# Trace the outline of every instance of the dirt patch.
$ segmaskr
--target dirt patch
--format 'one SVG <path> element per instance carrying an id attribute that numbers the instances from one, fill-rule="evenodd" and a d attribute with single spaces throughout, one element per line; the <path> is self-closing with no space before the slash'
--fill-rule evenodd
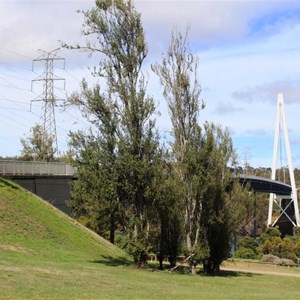
<path id="1" fill-rule="evenodd" d="M 230 271 L 244 273 L 258 274 L 269 275 L 285 276 L 294 277 L 300 278 L 300 268 L 294 267 L 286 267 L 278 266 L 270 264 L 259 263 L 243 261 L 227 261 L 222 264 L 221 269 L 222 270 L 226 271 Z"/>
<path id="2" fill-rule="evenodd" d="M 3 245 L 0 245 L 0 249 L 7 251 L 11 251 L 20 253 L 27 254 L 32 253 L 32 250 L 30 250 L 24 247 L 12 245 L 5 244 L 1 244 Z"/>

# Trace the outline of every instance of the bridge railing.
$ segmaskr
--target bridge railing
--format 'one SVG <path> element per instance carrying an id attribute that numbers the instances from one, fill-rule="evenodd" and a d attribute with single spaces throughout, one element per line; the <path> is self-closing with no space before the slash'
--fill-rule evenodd
<path id="1" fill-rule="evenodd" d="M 70 164 L 51 162 L 32 162 L 26 161 L 4 160 L 0 160 L 0 175 L 8 176 L 11 175 L 38 175 L 43 176 L 41 175 L 73 176 L 75 172 L 74 168 Z"/>

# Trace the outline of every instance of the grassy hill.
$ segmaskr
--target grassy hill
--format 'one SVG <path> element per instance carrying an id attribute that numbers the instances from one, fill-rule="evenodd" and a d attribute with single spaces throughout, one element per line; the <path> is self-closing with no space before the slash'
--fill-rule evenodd
<path id="1" fill-rule="evenodd" d="M 26 191 L 20 187 L 4 179 L 0 179 L 0 249 L 3 251 L 13 252 L 14 254 L 21 253 L 24 258 L 38 255 L 39 258 L 68 261 L 72 260 L 77 260 L 124 259 L 125 255 L 123 251 L 114 246 L 65 215 L 48 203 Z"/>
<path id="2" fill-rule="evenodd" d="M 138 270 L 127 264 L 129 259 L 124 252 L 83 227 L 44 201 L 10 182 L 0 178 L 0 299 L 106 299 L 252 299 L 300 299 L 300 278 L 294 277 L 265 275 L 245 274 L 237 272 L 228 272 L 219 277 L 194 276 L 181 274 L 172 274 L 164 272 L 151 272 L 144 270 Z"/>

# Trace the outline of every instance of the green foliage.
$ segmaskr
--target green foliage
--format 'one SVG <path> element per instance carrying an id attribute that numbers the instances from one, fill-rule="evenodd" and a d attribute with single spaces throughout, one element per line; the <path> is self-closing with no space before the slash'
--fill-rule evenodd
<path id="1" fill-rule="evenodd" d="M 273 237 L 279 237 L 281 236 L 281 232 L 277 228 L 273 227 L 267 227 L 265 231 L 265 232 L 260 235 L 260 241 L 263 243 L 267 240 Z"/>
<path id="2" fill-rule="evenodd" d="M 177 183 L 172 164 L 162 160 L 157 171 L 156 183 L 155 184 L 156 200 L 153 209 L 153 214 L 151 218 L 152 220 L 156 220 L 156 241 L 154 241 L 154 249 L 151 250 L 158 254 L 158 258 L 160 263 L 160 268 L 163 269 L 163 261 L 167 256 L 171 266 L 174 267 L 176 263 L 176 259 L 179 254 L 180 248 L 182 241 L 182 214 L 180 208 L 180 200 L 181 190 Z"/>
<path id="3" fill-rule="evenodd" d="M 278 257 L 282 259 L 288 259 L 297 262 L 298 257 L 299 253 L 299 241 L 298 243 L 294 243 L 292 239 L 288 237 L 286 237 L 282 239 L 280 237 L 276 236 L 272 236 L 268 238 L 270 239 L 265 240 L 265 241 L 261 247 L 260 250 L 263 255 L 273 255 Z M 275 230 L 271 232 L 277 234 Z M 272 231 L 268 231 L 269 233 Z"/>
<path id="4" fill-rule="evenodd" d="M 256 259 L 258 258 L 257 254 L 254 249 L 243 247 L 239 247 L 237 251 L 236 251 L 234 256 L 237 258 L 248 259 Z"/>
<path id="5" fill-rule="evenodd" d="M 257 251 L 258 245 L 257 241 L 253 238 L 249 237 L 244 237 L 240 239 L 239 240 L 237 246 L 238 248 L 234 255 L 236 258 L 253 259 L 257 259 L 259 256 Z"/>
<path id="6" fill-rule="evenodd" d="M 300 258 L 300 241 L 298 241 L 295 245 L 294 251 L 297 258 Z"/>
<path id="7" fill-rule="evenodd" d="M 235 186 L 230 196 L 227 191 L 233 180 L 228 167 L 235 159 L 232 142 L 227 131 L 223 131 L 220 126 L 207 123 L 201 128 L 198 123 L 199 113 L 204 106 L 199 99 L 201 88 L 197 77 L 198 59 L 190 50 L 187 40 L 187 31 L 185 35 L 175 32 L 172 36 L 168 52 L 164 56 L 161 64 L 152 65 L 153 71 L 159 76 L 163 89 L 163 94 L 168 104 L 172 125 L 172 132 L 174 139 L 172 143 L 172 153 L 174 157 L 174 169 L 177 176 L 177 184 L 182 188 L 181 205 L 184 212 L 183 223 L 187 250 L 190 257 L 197 257 L 196 249 L 200 247 L 205 271 L 209 273 L 218 271 L 220 264 L 229 254 L 230 242 L 233 232 L 241 218 L 243 210 L 243 202 L 236 196 L 244 193 Z"/>
<path id="8" fill-rule="evenodd" d="M 199 223 L 201 210 L 200 197 L 201 181 L 199 177 L 199 170 L 202 166 L 196 162 L 200 159 L 197 153 L 200 146 L 199 140 L 200 128 L 198 124 L 199 111 L 201 107 L 199 98 L 201 89 L 198 79 L 198 58 L 190 51 L 187 39 L 188 32 L 183 35 L 178 32 L 173 32 L 168 51 L 164 56 L 161 63 L 152 66 L 152 69 L 159 78 L 163 89 L 163 94 L 168 105 L 172 124 L 172 133 L 174 140 L 172 143 L 172 154 L 175 160 L 173 166 L 177 175 L 177 184 L 182 188 L 182 208 L 185 212 L 183 228 L 185 232 L 185 238 L 189 255 L 193 255 L 197 246 L 199 238 Z"/>
<path id="9" fill-rule="evenodd" d="M 258 242 L 253 238 L 246 236 L 248 237 L 244 237 L 238 240 L 238 245 L 237 243 L 238 248 L 242 247 L 254 250 L 255 251 L 258 246 Z"/>
<path id="10" fill-rule="evenodd" d="M 133 257 L 135 265 L 138 267 L 146 266 L 149 253 L 149 251 L 148 247 L 145 247 L 145 243 L 141 238 L 137 238 L 135 237 L 133 238 L 127 238 L 123 241 L 124 245 L 122 247 L 125 251 Z"/>
<path id="11" fill-rule="evenodd" d="M 83 80 L 80 94 L 74 93 L 68 102 L 79 107 L 84 117 L 92 124 L 89 132 L 71 133 L 71 144 L 74 155 L 74 162 L 78 170 L 78 178 L 73 187 L 71 205 L 75 216 L 81 219 L 98 233 L 105 234 L 110 230 L 110 239 L 113 243 L 116 228 L 121 227 L 127 231 L 130 251 L 138 264 L 144 264 L 144 255 L 151 243 L 151 251 L 158 253 L 161 261 L 165 256 L 169 257 L 171 265 L 175 264 L 181 243 L 185 242 L 193 269 L 201 259 L 207 272 L 217 272 L 221 263 L 229 255 L 230 241 L 243 213 L 244 195 L 242 189 L 235 184 L 229 169 L 235 158 L 231 139 L 227 130 L 213 124 L 205 123 L 203 129 L 199 124 L 199 111 L 205 107 L 200 98 L 201 89 L 198 78 L 198 59 L 189 48 L 187 34 L 173 33 L 169 49 L 161 64 L 152 66 L 154 72 L 159 76 L 169 108 L 174 139 L 171 143 L 170 155 L 159 145 L 159 139 L 152 116 L 155 110 L 154 100 L 146 95 L 147 83 L 141 70 L 148 51 L 140 16 L 130 0 L 98 0 L 94 8 L 83 12 L 84 20 L 83 34 L 96 42 L 88 42 L 84 45 L 64 46 L 71 49 L 82 49 L 93 55 L 100 54 L 98 67 L 94 67 L 93 74 L 102 77 L 106 84 L 97 84 L 92 88 Z M 232 186 L 232 190 L 228 194 L 228 186 Z"/>
<path id="12" fill-rule="evenodd" d="M 240 222 L 244 215 L 245 208 L 244 203 L 247 198 L 246 194 L 238 183 L 234 183 L 230 193 L 228 193 L 228 186 L 234 181 L 230 172 L 227 167 L 233 157 L 233 152 L 232 143 L 230 138 L 228 132 L 213 124 L 206 124 L 204 137 L 201 150 L 203 154 L 203 160 L 202 164 L 203 170 L 203 177 L 202 208 L 201 221 L 202 239 L 207 242 L 208 252 L 210 254 L 203 259 L 204 270 L 207 273 L 214 273 L 219 272 L 219 267 L 223 260 L 229 257 L 230 244 L 234 233 L 239 226 Z"/>
<path id="13" fill-rule="evenodd" d="M 92 55 L 99 54 L 99 65 L 92 70 L 93 75 L 102 77 L 105 82 L 103 89 L 98 83 L 91 89 L 87 82 L 83 80 L 80 94 L 74 93 L 68 102 L 81 110 L 83 116 L 91 123 L 92 127 L 89 133 L 79 132 L 71 134 L 71 145 L 75 154 L 75 163 L 78 169 L 78 179 L 73 186 L 71 206 L 76 217 L 84 217 L 88 224 L 102 234 L 110 230 L 110 241 L 114 243 L 114 233 L 117 227 L 125 228 L 132 239 L 137 238 L 139 234 L 144 233 L 149 223 L 149 217 L 155 193 L 154 179 L 156 175 L 156 163 L 160 156 L 158 149 L 159 144 L 154 122 L 151 117 L 155 110 L 154 100 L 146 95 L 146 83 L 142 70 L 143 63 L 147 54 L 147 47 L 140 15 L 130 0 L 98 0 L 92 9 L 80 12 L 84 15 L 83 35 L 88 36 L 96 42 L 88 42 L 84 45 L 64 46 L 70 49 L 83 49 Z M 139 253 L 140 245 L 147 240 L 140 240 L 137 248 Z M 143 255 L 133 255 L 142 259 Z"/>
<path id="14" fill-rule="evenodd" d="M 55 161 L 54 155 L 57 149 L 54 148 L 54 140 L 53 136 L 49 136 L 42 126 L 38 124 L 31 128 L 31 135 L 25 139 L 21 139 L 21 143 L 23 147 L 20 158 L 21 160 L 30 161 L 45 161 L 50 162 Z"/>

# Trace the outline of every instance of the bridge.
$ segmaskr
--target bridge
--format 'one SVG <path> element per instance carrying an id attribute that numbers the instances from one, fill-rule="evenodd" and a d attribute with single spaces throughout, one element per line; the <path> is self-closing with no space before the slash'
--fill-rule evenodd
<path id="1" fill-rule="evenodd" d="M 249 186 L 250 191 L 254 192 L 254 214 L 253 219 L 254 221 L 253 236 L 256 237 L 256 193 L 267 193 L 274 196 L 274 201 L 279 209 L 279 213 L 277 217 L 272 221 L 272 226 L 278 226 L 280 231 L 284 235 L 293 235 L 293 227 L 297 227 L 296 220 L 295 210 L 292 204 L 293 203 L 292 194 L 292 186 L 275 180 L 269 179 L 262 177 L 245 174 L 240 175 L 236 177 L 243 186 Z"/>
<path id="2" fill-rule="evenodd" d="M 277 195 L 281 195 L 290 196 L 292 192 L 292 188 L 290 185 L 274 180 L 252 175 L 244 174 L 242 174 L 235 177 L 239 179 L 239 181 L 243 186 L 248 185 L 250 189 L 254 192 L 267 193 L 272 193 Z"/>
<path id="3" fill-rule="evenodd" d="M 68 214 L 72 214 L 70 208 L 66 205 L 66 201 L 70 200 L 71 194 L 71 182 L 76 179 L 76 174 L 75 170 L 71 165 L 63 163 L 34 162 L 11 160 L 0 160 L 0 176 L 8 178 L 35 194 L 48 201 L 61 210 Z M 281 182 L 261 177 L 245 174 L 236 176 L 242 185 L 248 185 L 253 192 L 266 193 L 273 193 L 278 197 L 285 197 L 290 198 L 292 190 L 291 186 Z"/>
<path id="4" fill-rule="evenodd" d="M 9 179 L 35 194 L 39 196 L 67 214 L 71 214 L 70 208 L 66 205 L 66 201 L 70 200 L 71 196 L 71 183 L 75 178 L 74 176 L 75 172 L 74 168 L 69 164 L 52 162 L 54 163 L 42 162 L 33 162 L 13 160 L 0 160 L 0 176 Z"/>

